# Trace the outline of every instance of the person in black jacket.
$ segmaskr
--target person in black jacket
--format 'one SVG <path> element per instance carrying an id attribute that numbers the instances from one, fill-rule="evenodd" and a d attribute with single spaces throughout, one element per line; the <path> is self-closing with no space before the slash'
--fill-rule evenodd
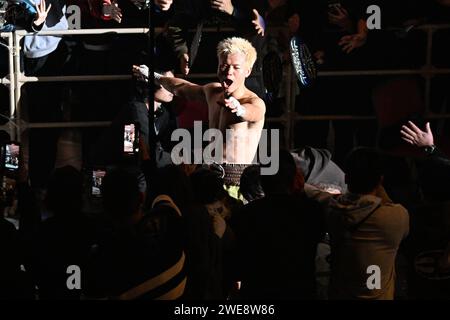
<path id="1" fill-rule="evenodd" d="M 403 140 L 408 143 L 421 149 L 426 156 L 420 162 L 418 174 L 419 178 L 419 183 L 423 196 L 423 202 L 411 210 L 411 235 L 408 239 L 406 247 L 410 259 L 414 259 L 421 252 L 429 250 L 443 250 L 442 255 L 438 258 L 436 266 L 432 269 L 434 274 L 438 275 L 442 273 L 445 275 L 450 271 L 450 242 L 448 221 L 450 217 L 449 213 L 450 197 L 450 193 L 449 189 L 442 186 L 438 181 L 448 181 L 450 178 L 450 160 L 447 155 L 440 151 L 435 144 L 435 141 L 429 121 L 425 125 L 425 130 L 420 129 L 417 125 L 410 121 L 402 127 L 400 133 Z M 434 281 L 430 282 L 432 284 L 425 288 L 419 285 L 423 282 L 422 278 L 417 281 L 417 277 L 413 272 L 409 292 L 415 298 L 448 298 L 447 294 L 448 290 L 440 290 L 439 284 Z"/>
<path id="2" fill-rule="evenodd" d="M 102 189 L 104 210 L 111 222 L 111 233 L 100 240 L 96 249 L 92 254 L 89 262 L 87 272 L 88 296 L 95 297 L 112 297 L 119 300 L 146 299 L 170 300 L 179 298 L 183 295 L 187 280 L 185 269 L 186 256 L 184 251 L 182 207 L 166 194 L 161 194 L 153 200 L 150 212 L 144 213 L 145 193 L 140 190 L 140 183 L 138 178 L 126 168 L 120 167 L 107 172 L 103 181 Z"/>
<path id="3" fill-rule="evenodd" d="M 261 176 L 265 197 L 254 201 L 244 207 L 236 224 L 235 230 L 238 250 L 236 263 L 238 270 L 236 276 L 241 282 L 240 298 L 247 299 L 316 299 L 315 268 L 315 258 L 317 245 L 323 234 L 323 213 L 319 205 L 309 199 L 302 193 L 296 193 L 296 177 L 299 173 L 294 160 L 288 151 L 280 151 L 280 165 L 278 173 L 272 176 L 265 175 Z"/>
<path id="4" fill-rule="evenodd" d="M 113 122 L 112 126 L 103 135 L 91 150 L 92 154 L 92 159 L 98 164 L 112 164 L 119 163 L 123 157 L 123 125 L 130 123 L 138 123 L 140 138 L 144 145 L 149 145 L 149 138 L 150 131 L 148 113 L 149 109 L 153 104 L 154 112 L 154 128 L 156 136 L 156 163 L 158 167 L 163 167 L 172 163 L 170 153 L 174 144 L 171 140 L 171 133 L 176 127 L 176 123 L 175 116 L 169 106 L 173 98 L 172 94 L 162 87 L 154 86 L 154 99 L 153 103 L 148 101 L 148 83 L 142 80 L 148 76 L 148 68 L 145 64 L 138 66 L 133 66 L 134 81 L 133 84 L 133 91 L 129 101 L 123 108 Z M 156 67 L 157 71 L 168 77 L 173 77 L 173 73 L 169 66 L 165 65 Z"/>
<path id="5" fill-rule="evenodd" d="M 19 234 L 12 223 L 1 217 L 0 220 L 0 255 L 2 262 L 0 265 L 0 300 L 7 299 L 33 299 L 34 297 L 33 287 L 30 281 L 27 281 L 27 274 L 21 270 L 21 266 L 24 262 L 23 249 L 21 245 Z"/>

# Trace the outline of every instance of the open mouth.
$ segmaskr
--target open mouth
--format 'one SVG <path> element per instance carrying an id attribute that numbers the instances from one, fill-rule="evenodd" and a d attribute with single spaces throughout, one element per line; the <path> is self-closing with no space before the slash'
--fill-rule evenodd
<path id="1" fill-rule="evenodd" d="M 222 85 L 224 89 L 226 89 L 230 87 L 232 85 L 233 81 L 230 79 L 225 79 L 222 81 Z"/>

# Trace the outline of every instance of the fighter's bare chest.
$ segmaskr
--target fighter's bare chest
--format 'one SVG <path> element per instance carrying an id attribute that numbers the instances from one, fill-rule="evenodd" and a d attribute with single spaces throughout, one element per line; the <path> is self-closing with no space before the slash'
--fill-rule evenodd
<path id="1" fill-rule="evenodd" d="M 209 106 L 209 116 L 208 114 L 209 122 L 209 128 L 216 128 L 222 130 L 224 130 L 237 123 L 241 122 L 241 120 L 225 106 L 224 101 L 220 99 L 214 99 L 210 101 Z"/>

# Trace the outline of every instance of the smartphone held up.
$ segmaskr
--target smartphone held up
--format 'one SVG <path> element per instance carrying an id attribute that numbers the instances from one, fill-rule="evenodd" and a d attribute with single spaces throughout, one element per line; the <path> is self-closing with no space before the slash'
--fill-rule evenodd
<path id="1" fill-rule="evenodd" d="M 2 158 L 4 173 L 7 176 L 15 176 L 18 172 L 20 168 L 20 144 L 16 142 L 7 142 L 2 147 L 2 153 L 3 157 Z"/>
<path id="2" fill-rule="evenodd" d="M 92 174 L 91 195 L 95 197 L 101 197 L 101 188 L 103 179 L 106 173 L 106 170 L 102 169 L 94 169 L 93 171 L 92 169 Z"/>
<path id="3" fill-rule="evenodd" d="M 125 124 L 124 127 L 124 131 L 123 150 L 124 154 L 129 155 L 134 155 L 138 153 L 139 151 L 139 129 L 138 124 L 132 123 L 130 124 Z"/>

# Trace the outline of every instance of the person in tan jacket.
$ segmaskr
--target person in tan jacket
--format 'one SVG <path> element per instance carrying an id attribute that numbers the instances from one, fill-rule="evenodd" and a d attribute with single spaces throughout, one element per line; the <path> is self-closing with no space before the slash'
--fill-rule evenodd
<path id="1" fill-rule="evenodd" d="M 331 273 L 329 289 L 329 299 L 338 299 L 393 300 L 395 291 L 395 261 L 398 249 L 402 240 L 409 234 L 409 216 L 407 211 L 402 205 L 393 203 L 383 188 L 383 171 L 380 156 L 376 150 L 368 148 L 357 148 L 350 153 L 346 162 L 346 182 L 348 186 L 348 192 L 344 194 L 335 196 L 309 188 L 306 191 L 309 196 L 325 204 L 327 213 L 327 223 L 331 241 Z"/>

